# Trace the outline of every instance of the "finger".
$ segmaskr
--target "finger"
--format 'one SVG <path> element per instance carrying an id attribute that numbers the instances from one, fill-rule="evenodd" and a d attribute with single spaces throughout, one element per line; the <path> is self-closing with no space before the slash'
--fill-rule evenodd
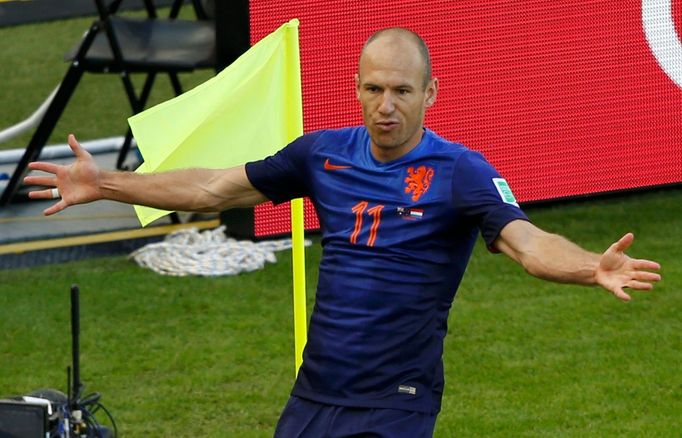
<path id="1" fill-rule="evenodd" d="M 627 233 L 618 241 L 611 246 L 617 251 L 622 252 L 623 252 L 629 248 L 632 243 L 634 239 L 634 237 L 633 233 Z"/>
<path id="2" fill-rule="evenodd" d="M 43 211 L 44 215 L 47 216 L 57 213 L 65 209 L 67 206 L 66 202 L 64 200 L 60 200 L 60 201 L 54 204 Z"/>
<path id="3" fill-rule="evenodd" d="M 29 198 L 34 199 L 54 199 L 52 192 L 52 189 L 44 189 L 46 190 L 42 190 L 30 191 L 28 194 Z"/>
<path id="4" fill-rule="evenodd" d="M 622 290 L 622 288 L 618 288 L 618 289 L 612 291 L 614 295 L 615 296 L 619 299 L 627 302 L 631 300 L 631 299 L 630 295 L 629 295 Z"/>
<path id="5" fill-rule="evenodd" d="M 638 290 L 643 291 L 652 290 L 654 286 L 652 284 L 635 280 L 632 280 L 627 283 L 627 287 L 629 288 Z"/>
<path id="6" fill-rule="evenodd" d="M 68 143 L 75 156 L 78 158 L 89 155 L 89 153 L 83 148 L 80 145 L 76 139 L 74 134 L 69 134 L 68 139 Z"/>
<path id="7" fill-rule="evenodd" d="M 52 163 L 44 162 L 32 162 L 28 164 L 29 169 L 42 171 L 54 174 L 56 174 L 60 166 L 56 164 Z"/>
<path id="8" fill-rule="evenodd" d="M 50 186 L 57 186 L 57 179 L 53 176 L 28 176 L 24 178 L 24 185 Z"/>
<path id="9" fill-rule="evenodd" d="M 640 271 L 633 274 L 633 278 L 634 280 L 651 282 L 656 282 L 661 280 L 661 278 L 660 274 L 644 271 Z"/>
<path id="10" fill-rule="evenodd" d="M 632 260 L 633 266 L 636 269 L 654 270 L 658 270 L 661 268 L 659 263 L 653 261 L 640 259 Z"/>

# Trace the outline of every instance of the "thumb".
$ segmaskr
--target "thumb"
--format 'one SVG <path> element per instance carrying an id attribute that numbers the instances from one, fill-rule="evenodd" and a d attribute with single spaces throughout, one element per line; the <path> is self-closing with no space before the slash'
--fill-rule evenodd
<path id="1" fill-rule="evenodd" d="M 68 143 L 76 158 L 81 158 L 85 156 L 88 156 L 89 154 L 78 142 L 74 134 L 69 134 L 68 137 Z"/>
<path id="2" fill-rule="evenodd" d="M 627 233 L 618 241 L 612 245 L 612 247 L 615 251 L 622 252 L 626 251 L 631 245 L 633 243 L 634 239 L 634 234 L 632 233 Z"/>

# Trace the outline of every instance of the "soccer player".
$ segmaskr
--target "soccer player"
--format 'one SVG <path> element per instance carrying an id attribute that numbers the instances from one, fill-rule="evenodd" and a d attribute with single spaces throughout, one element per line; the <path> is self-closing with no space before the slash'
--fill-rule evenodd
<path id="1" fill-rule="evenodd" d="M 431 437 L 444 386 L 442 356 L 448 313 L 479 231 L 490 249 L 506 254 L 534 276 L 552 281 L 601 286 L 621 300 L 631 300 L 624 288 L 647 290 L 660 279 L 657 262 L 632 259 L 623 253 L 633 243 L 633 235 L 628 233 L 601 254 L 590 253 L 561 237 L 535 227 L 518 206 L 507 183 L 480 154 L 446 140 L 423 126 L 425 111 L 435 102 L 439 80 L 432 78 L 429 51 L 420 37 L 406 29 L 394 28 L 379 31 L 368 40 L 361 53 L 355 87 L 364 117 L 364 126 L 314 132 L 301 137 L 270 158 L 225 170 L 188 169 L 156 174 L 139 174 L 101 170 L 71 134 L 68 139 L 77 161 L 65 166 L 36 161 L 29 168 L 51 174 L 26 177 L 25 183 L 54 187 L 30 193 L 35 199 L 61 198 L 44 212 L 52 215 L 71 205 L 107 199 L 171 210 L 218 211 L 233 207 L 252 206 L 269 199 L 277 203 L 306 195 L 314 204 L 321 223 L 323 254 L 319 269 L 318 287 L 302 366 L 276 430 L 277 437 Z"/>

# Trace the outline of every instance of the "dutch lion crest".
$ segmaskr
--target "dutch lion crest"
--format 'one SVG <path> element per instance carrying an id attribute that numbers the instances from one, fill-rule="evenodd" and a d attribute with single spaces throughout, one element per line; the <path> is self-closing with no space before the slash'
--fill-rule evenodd
<path id="1" fill-rule="evenodd" d="M 428 191 L 434 174 L 434 169 L 426 166 L 420 166 L 415 169 L 414 167 L 410 167 L 406 170 L 408 175 L 404 181 L 406 184 L 405 189 L 405 193 L 412 193 L 411 201 L 415 202 L 419 200 L 422 195 Z"/>

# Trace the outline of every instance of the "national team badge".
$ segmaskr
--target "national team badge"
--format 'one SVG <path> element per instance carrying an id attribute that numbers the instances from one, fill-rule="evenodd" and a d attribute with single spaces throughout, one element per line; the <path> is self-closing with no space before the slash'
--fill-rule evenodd
<path id="1" fill-rule="evenodd" d="M 429 190 L 434 173 L 434 169 L 426 166 L 420 166 L 417 168 L 409 167 L 407 170 L 408 175 L 404 181 L 406 184 L 404 191 L 412 194 L 411 200 L 415 202 L 419 200 L 421 196 Z"/>

